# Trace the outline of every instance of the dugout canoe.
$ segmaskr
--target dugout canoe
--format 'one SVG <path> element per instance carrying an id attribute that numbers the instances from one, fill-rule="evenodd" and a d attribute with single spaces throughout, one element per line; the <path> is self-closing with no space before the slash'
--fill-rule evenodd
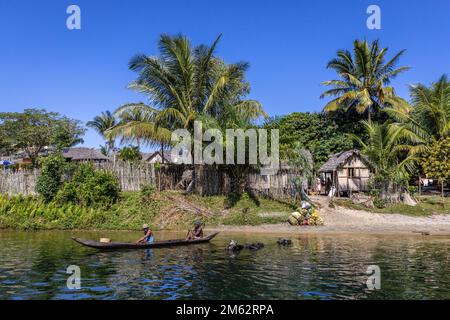
<path id="1" fill-rule="evenodd" d="M 72 237 L 72 240 L 84 246 L 97 249 L 104 250 L 130 249 L 138 249 L 157 248 L 179 246 L 191 245 L 209 242 L 211 240 L 220 232 L 217 232 L 199 239 L 191 240 L 181 239 L 177 239 L 160 241 L 156 241 L 152 243 L 146 244 L 124 243 L 119 242 L 103 243 L 98 241 L 88 240 Z"/>

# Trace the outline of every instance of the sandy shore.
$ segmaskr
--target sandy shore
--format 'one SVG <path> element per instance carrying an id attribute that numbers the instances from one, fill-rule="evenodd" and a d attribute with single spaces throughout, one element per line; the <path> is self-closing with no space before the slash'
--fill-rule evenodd
<path id="1" fill-rule="evenodd" d="M 398 214 L 387 214 L 375 213 L 338 207 L 333 209 L 328 207 L 328 199 L 325 197 L 315 197 L 312 199 L 320 205 L 319 214 L 324 220 L 325 225 L 320 227 L 306 226 L 292 226 L 287 223 L 255 226 L 221 226 L 214 228 L 207 228 L 211 230 L 234 232 L 278 233 L 351 233 L 394 234 L 416 234 L 420 235 L 424 233 L 432 235 L 446 235 L 450 236 L 450 214 L 435 215 L 428 217 L 414 217 Z"/>

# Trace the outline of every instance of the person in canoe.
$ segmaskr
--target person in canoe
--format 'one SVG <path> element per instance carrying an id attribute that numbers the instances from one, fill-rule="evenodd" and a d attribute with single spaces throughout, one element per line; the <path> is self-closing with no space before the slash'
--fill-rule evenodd
<path id="1" fill-rule="evenodd" d="M 186 240 L 192 240 L 199 239 L 204 237 L 203 231 L 204 223 L 200 221 L 196 221 L 194 225 L 194 229 L 190 230 L 189 230 Z"/>
<path id="2" fill-rule="evenodd" d="M 153 243 L 154 241 L 153 233 L 147 224 L 144 224 L 143 227 L 144 236 L 140 238 L 140 239 L 136 241 L 136 244 L 142 244 Z"/>

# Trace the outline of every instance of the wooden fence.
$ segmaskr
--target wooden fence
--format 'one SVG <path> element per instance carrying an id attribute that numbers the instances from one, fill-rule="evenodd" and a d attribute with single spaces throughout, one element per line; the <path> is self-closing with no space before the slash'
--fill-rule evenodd
<path id="1" fill-rule="evenodd" d="M 35 187 L 37 178 L 39 174 L 38 170 L 18 172 L 15 172 L 7 170 L 0 170 L 0 194 L 8 194 L 15 195 L 13 194 L 34 195 L 35 193 Z"/>
<path id="2" fill-rule="evenodd" d="M 98 170 L 104 170 L 114 173 L 117 177 L 122 191 L 139 191 L 143 185 L 152 185 L 161 190 L 172 190 L 177 189 L 179 183 L 183 177 L 183 172 L 186 176 L 186 167 L 174 165 L 157 167 L 153 164 L 146 163 L 134 164 L 122 162 L 114 163 L 99 163 L 95 165 Z M 294 197 L 296 193 L 292 182 L 293 174 L 285 173 L 269 176 L 265 176 L 255 173 L 251 173 L 248 177 L 248 185 L 256 194 L 280 200 L 288 200 Z M 0 173 L 0 194 L 13 194 L 34 195 L 36 182 L 39 172 L 38 170 L 30 171 L 14 172 L 3 169 Z M 230 192 L 230 179 L 226 174 L 217 170 L 212 166 L 204 166 L 196 169 L 197 192 L 202 195 L 226 194 Z"/>

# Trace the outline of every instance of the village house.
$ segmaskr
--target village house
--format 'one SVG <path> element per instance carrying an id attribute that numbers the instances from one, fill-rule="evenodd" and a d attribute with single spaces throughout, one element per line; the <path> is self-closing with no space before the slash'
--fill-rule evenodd
<path id="1" fill-rule="evenodd" d="M 321 193 L 328 193 L 331 187 L 336 187 L 336 196 L 343 196 L 341 195 L 351 196 L 352 193 L 369 191 L 369 179 L 370 181 L 372 171 L 369 163 L 365 157 L 361 154 L 359 150 L 350 150 L 331 155 L 327 162 L 322 165 L 318 172 L 322 182 Z"/>
<path id="2" fill-rule="evenodd" d="M 111 160 L 108 157 L 104 155 L 98 150 L 94 148 L 80 147 L 74 147 L 72 148 L 67 148 L 63 150 L 63 157 L 70 161 L 77 162 L 107 162 Z"/>
<path id="3" fill-rule="evenodd" d="M 142 153 L 142 160 L 148 163 L 154 164 L 155 163 L 171 163 L 170 152 L 171 151 L 165 151 L 163 157 L 160 151 L 155 151 L 157 152 L 147 153 Z M 163 159 L 164 157 L 164 161 Z"/>

